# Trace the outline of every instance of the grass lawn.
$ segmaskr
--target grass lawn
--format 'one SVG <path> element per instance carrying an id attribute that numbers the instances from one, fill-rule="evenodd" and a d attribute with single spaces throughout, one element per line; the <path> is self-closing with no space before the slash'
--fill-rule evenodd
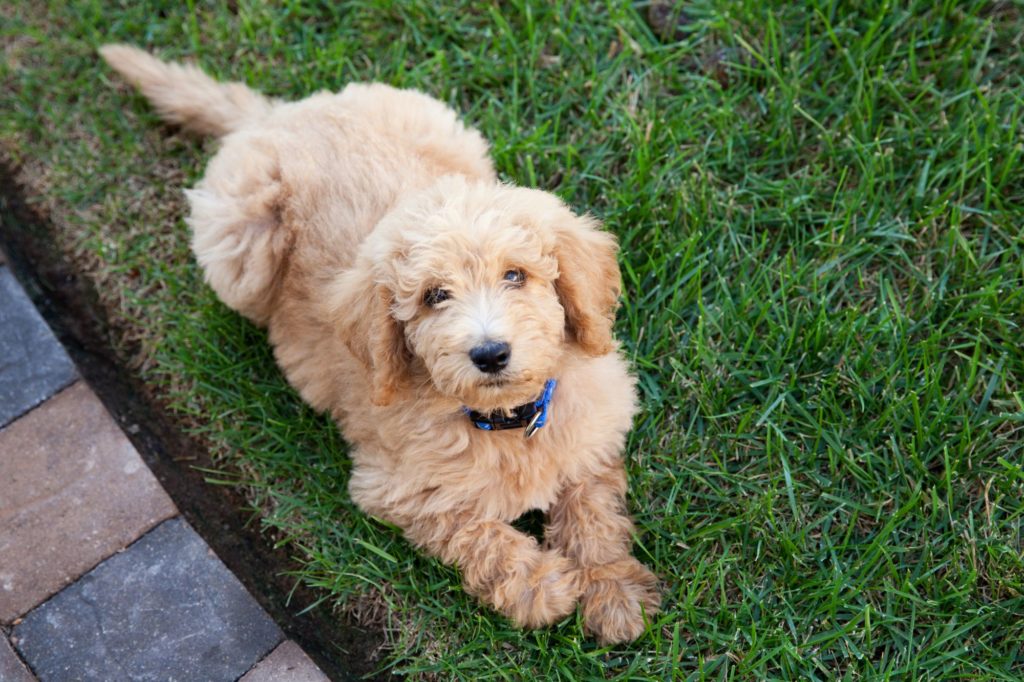
<path id="1" fill-rule="evenodd" d="M 964 0 L 821 2 L 693 1 L 681 25 L 652 30 L 643 3 L 444 2 L 137 2 L 16 0 L 0 9 L 0 151 L 56 227 L 59 247 L 98 288 L 118 351 L 187 425 L 216 450 L 223 480 L 246 489 L 264 528 L 296 557 L 296 576 L 341 610 L 389 632 L 391 646 L 382 665 L 417 679 L 1021 679 L 1024 675 L 1024 91 L 1024 3 Z M 348 499 L 346 446 L 330 422 L 304 407 L 277 370 L 263 334 L 218 303 L 189 256 L 181 187 L 196 181 L 214 148 L 164 124 L 99 61 L 94 47 L 109 41 L 135 42 L 169 58 L 194 57 L 212 72 L 289 99 L 363 79 L 419 88 L 452 104 L 485 133 L 504 179 L 547 189 L 600 217 L 621 240 L 625 290 L 617 329 L 639 377 L 644 409 L 629 440 L 630 504 L 639 525 L 635 553 L 665 580 L 664 611 L 634 645 L 598 649 L 573 616 L 552 629 L 522 633 L 463 593 L 456 571 L 417 554 L 395 530 L 361 514 Z"/>

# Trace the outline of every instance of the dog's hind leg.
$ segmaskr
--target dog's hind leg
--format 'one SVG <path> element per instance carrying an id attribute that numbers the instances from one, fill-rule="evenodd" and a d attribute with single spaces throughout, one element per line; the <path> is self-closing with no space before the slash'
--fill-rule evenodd
<path id="1" fill-rule="evenodd" d="M 144 93 L 164 119 L 195 132 L 224 138 L 224 147 L 212 160 L 204 178 L 197 188 L 186 192 L 192 209 L 188 222 L 193 232 L 192 247 L 210 285 L 226 304 L 260 324 L 267 322 L 279 282 L 280 271 L 290 240 L 281 218 L 282 186 L 277 147 L 250 126 L 268 117 L 278 103 L 240 83 L 220 83 L 194 66 L 164 62 L 138 48 L 125 45 L 104 45 L 99 51 L 108 64 Z"/>
<path id="2" fill-rule="evenodd" d="M 193 233 L 192 246 L 207 281 L 226 304 L 260 325 L 266 324 L 273 308 L 292 234 L 282 216 L 283 196 L 278 150 L 272 141 L 259 134 L 244 131 L 227 137 L 223 148 L 211 162 L 204 178 L 195 189 L 185 191 L 192 208 L 188 221 Z"/>
<path id="3" fill-rule="evenodd" d="M 563 551 L 581 570 L 583 592 L 581 599 L 585 627 L 604 644 L 632 641 L 644 631 L 644 613 L 650 615 L 657 612 L 660 602 L 656 577 L 631 554 L 633 525 L 625 511 L 626 476 L 620 465 L 565 489 L 549 513 L 549 523 L 545 532 L 545 545 Z"/>

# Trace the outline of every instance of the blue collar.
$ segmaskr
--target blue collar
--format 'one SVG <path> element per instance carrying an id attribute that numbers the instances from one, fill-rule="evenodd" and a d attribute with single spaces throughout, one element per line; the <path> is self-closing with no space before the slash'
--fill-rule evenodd
<path id="1" fill-rule="evenodd" d="M 462 408 L 476 428 L 489 431 L 519 428 L 525 428 L 524 434 L 525 438 L 530 438 L 541 428 L 546 424 L 550 402 L 557 382 L 554 378 L 546 381 L 542 395 L 535 401 L 524 404 L 512 409 L 510 415 L 500 411 L 484 415 L 466 407 Z"/>

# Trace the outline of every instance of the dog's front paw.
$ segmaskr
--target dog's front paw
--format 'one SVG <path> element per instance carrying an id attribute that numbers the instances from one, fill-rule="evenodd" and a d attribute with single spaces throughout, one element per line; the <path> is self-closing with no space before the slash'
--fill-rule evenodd
<path id="1" fill-rule="evenodd" d="M 544 551 L 527 564 L 518 566 L 506 579 L 496 586 L 492 594 L 494 606 L 521 627 L 538 627 L 554 623 L 573 611 L 581 594 L 580 573 L 569 560 L 555 552 Z"/>
<path id="2" fill-rule="evenodd" d="M 629 642 L 638 638 L 644 629 L 644 612 L 648 615 L 656 613 L 660 606 L 660 596 L 657 577 L 635 558 L 631 558 L 585 569 L 582 600 L 584 623 L 586 630 L 597 637 L 601 644 Z"/>

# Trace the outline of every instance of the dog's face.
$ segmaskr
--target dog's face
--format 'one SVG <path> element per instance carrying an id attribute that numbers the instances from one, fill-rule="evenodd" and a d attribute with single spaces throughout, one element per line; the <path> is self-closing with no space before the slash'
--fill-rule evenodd
<path id="1" fill-rule="evenodd" d="M 556 375 L 559 361 L 570 346 L 596 356 L 612 351 L 611 325 L 620 288 L 614 238 L 598 230 L 593 220 L 576 216 L 551 195 L 534 190 L 470 184 L 454 178 L 399 207 L 384 219 L 364 245 L 357 264 L 339 283 L 338 315 L 347 347 L 372 371 L 375 403 L 386 404 L 400 388 L 407 387 L 417 370 L 441 394 L 459 399 L 462 404 L 481 411 L 512 407 L 536 398 L 547 379 Z M 355 291 L 368 305 L 361 305 L 351 297 Z"/>
<path id="2" fill-rule="evenodd" d="M 408 350 L 423 362 L 435 387 L 444 394 L 456 396 L 467 405 L 481 410 L 497 406 L 513 407 L 533 398 L 552 374 L 563 349 L 565 330 L 564 312 L 554 286 L 558 273 L 557 260 L 544 250 L 544 241 L 532 228 L 507 223 L 499 214 L 486 212 L 479 216 L 440 215 L 419 235 L 410 236 L 415 242 L 405 261 L 399 261 L 394 314 L 402 321 Z"/>

